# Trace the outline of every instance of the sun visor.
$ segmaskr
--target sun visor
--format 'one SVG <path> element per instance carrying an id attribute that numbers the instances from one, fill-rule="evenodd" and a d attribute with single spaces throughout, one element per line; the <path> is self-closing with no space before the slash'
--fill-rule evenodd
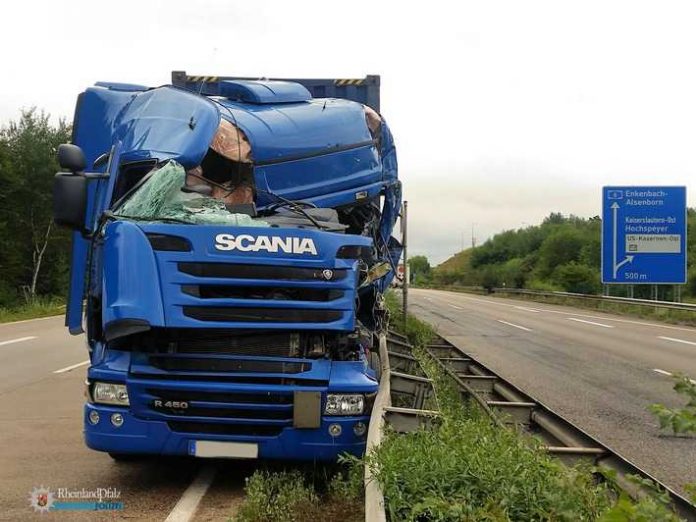
<path id="1" fill-rule="evenodd" d="M 138 159 L 155 158 L 159 160 L 173 159 L 188 169 L 200 164 L 217 131 L 220 121 L 220 116 L 217 106 L 208 99 L 182 90 L 169 87 L 162 87 L 137 94 L 121 112 L 115 122 L 114 140 L 122 141 L 122 157 L 130 161 Z"/>

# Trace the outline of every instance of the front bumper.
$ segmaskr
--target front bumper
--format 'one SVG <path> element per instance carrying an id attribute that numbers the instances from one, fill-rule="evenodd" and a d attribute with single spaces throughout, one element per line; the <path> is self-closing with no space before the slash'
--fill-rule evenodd
<path id="1" fill-rule="evenodd" d="M 317 429 L 298 429 L 287 426 L 278 436 L 268 437 L 234 436 L 208 434 L 182 433 L 172 431 L 166 422 L 154 420 L 144 420 L 136 417 L 128 409 L 92 404 L 85 404 L 84 413 L 84 433 L 87 446 L 95 450 L 113 453 L 164 455 L 189 455 L 190 441 L 201 440 L 257 443 L 259 458 L 267 459 L 335 461 L 340 454 L 347 453 L 360 456 L 365 452 L 366 434 L 359 436 L 355 435 L 353 428 L 358 421 L 368 425 L 369 416 L 344 417 L 322 417 L 321 427 Z M 124 420 L 120 428 L 112 425 L 110 418 L 113 413 L 120 413 Z M 340 435 L 334 437 L 329 434 L 330 424 L 338 424 L 342 427 Z M 94 409 L 99 413 L 100 419 L 96 426 L 90 422 L 89 415 Z"/>

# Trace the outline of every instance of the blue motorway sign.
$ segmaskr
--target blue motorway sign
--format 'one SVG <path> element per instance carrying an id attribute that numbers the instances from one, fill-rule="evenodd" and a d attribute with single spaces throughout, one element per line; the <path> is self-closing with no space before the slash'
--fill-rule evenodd
<path id="1" fill-rule="evenodd" d="M 602 253 L 602 283 L 643 284 L 681 284 L 686 282 L 686 187 L 631 187 L 612 186 L 603 188 Z"/>

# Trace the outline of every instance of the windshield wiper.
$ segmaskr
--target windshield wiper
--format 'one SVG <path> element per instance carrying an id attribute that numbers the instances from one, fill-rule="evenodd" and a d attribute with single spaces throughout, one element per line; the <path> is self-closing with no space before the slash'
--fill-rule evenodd
<path id="1" fill-rule="evenodd" d="M 275 198 L 281 204 L 276 206 L 276 208 L 285 208 L 294 213 L 303 216 L 319 229 L 323 231 L 326 227 L 322 226 L 316 219 L 304 210 L 298 202 L 287 199 L 279 195 L 267 190 L 256 188 L 257 191 L 262 192 Z"/>

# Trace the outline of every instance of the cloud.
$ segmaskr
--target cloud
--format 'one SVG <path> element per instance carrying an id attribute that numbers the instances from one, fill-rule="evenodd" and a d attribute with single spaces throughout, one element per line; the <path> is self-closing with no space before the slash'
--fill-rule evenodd
<path id="1" fill-rule="evenodd" d="M 67 3 L 29 0 L 9 4 L 0 23 L 0 46 L 8 51 L 3 56 L 3 95 L 0 99 L 0 121 L 18 117 L 20 107 L 39 106 L 56 116 L 71 117 L 78 92 L 99 80 L 160 85 L 169 81 L 171 70 L 185 70 L 194 74 L 295 77 L 359 77 L 368 74 L 382 75 L 382 111 L 395 134 L 402 177 L 411 206 L 411 250 L 440 260 L 471 241 L 471 222 L 479 242 L 502 229 L 536 223 L 553 210 L 587 216 L 599 214 L 601 186 L 611 184 L 690 185 L 696 171 L 696 156 L 692 152 L 696 137 L 696 69 L 689 67 L 696 42 L 693 26 L 696 4 L 680 0 L 655 8 L 654 3 L 634 0 L 569 2 L 500 0 L 422 4 L 355 0 L 349 5 L 315 0 L 236 2 L 212 0 L 123 1 L 118 5 L 82 0 Z"/>

